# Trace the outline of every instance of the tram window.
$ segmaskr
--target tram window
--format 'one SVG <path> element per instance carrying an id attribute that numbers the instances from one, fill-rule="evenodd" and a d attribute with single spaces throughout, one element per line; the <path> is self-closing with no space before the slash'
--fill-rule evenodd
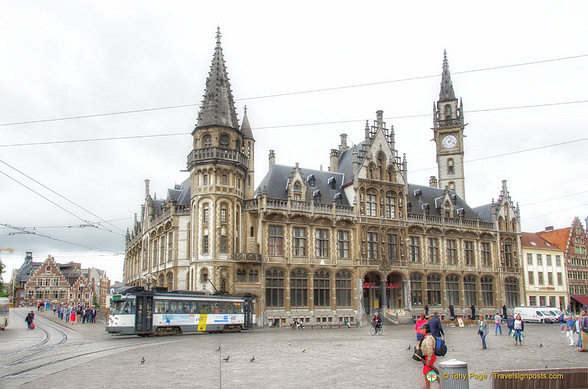
<path id="1" fill-rule="evenodd" d="M 243 313 L 242 308 L 242 307 L 241 303 L 237 302 L 236 302 L 232 304 L 233 306 L 233 312 L 231 313 Z"/>
<path id="2" fill-rule="evenodd" d="M 230 314 L 234 313 L 233 310 L 233 304 L 229 302 L 225 302 L 227 303 L 223 303 L 223 308 L 222 313 Z"/>
<path id="3" fill-rule="evenodd" d="M 132 301 L 126 300 L 119 301 L 121 300 L 114 302 L 113 301 L 112 312 L 114 314 L 129 314 L 134 313 L 134 305 Z"/>
<path id="4" fill-rule="evenodd" d="M 158 314 L 165 313 L 167 310 L 167 306 L 166 301 L 156 301 L 155 304 L 155 313 L 160 313 Z"/>
<path id="5" fill-rule="evenodd" d="M 199 313 L 202 314 L 208 314 L 210 311 L 210 307 L 208 302 L 203 302 L 199 303 Z"/>
<path id="6" fill-rule="evenodd" d="M 170 302 L 168 310 L 168 313 L 174 313 L 177 307 L 177 306 L 176 302 Z"/>
<path id="7" fill-rule="evenodd" d="M 218 302 L 214 302 L 210 304 L 211 306 L 211 312 L 215 314 L 216 314 L 220 313 L 220 309 L 219 304 Z"/>
<path id="8" fill-rule="evenodd" d="M 185 306 L 185 312 L 191 314 L 195 313 L 194 303 L 190 302 L 187 302 Z"/>

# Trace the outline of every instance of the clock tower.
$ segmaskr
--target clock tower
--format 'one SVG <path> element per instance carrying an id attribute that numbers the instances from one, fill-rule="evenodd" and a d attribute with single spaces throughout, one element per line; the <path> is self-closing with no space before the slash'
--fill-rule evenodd
<path id="1" fill-rule="evenodd" d="M 434 105 L 434 140 L 436 144 L 436 156 L 438 168 L 439 188 L 448 188 L 455 191 L 461 198 L 465 200 L 464 146 L 463 140 L 464 134 L 463 105 L 460 98 L 459 104 L 454 92 L 450 74 L 446 52 L 444 52 L 443 69 L 439 99 Z"/>

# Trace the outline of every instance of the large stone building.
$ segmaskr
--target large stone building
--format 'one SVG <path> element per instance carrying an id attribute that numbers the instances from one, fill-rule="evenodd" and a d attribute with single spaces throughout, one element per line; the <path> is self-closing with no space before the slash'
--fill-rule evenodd
<path id="1" fill-rule="evenodd" d="M 274 151 L 269 151 L 269 168 L 256 190 L 254 186 L 255 140 L 245 111 L 241 126 L 238 121 L 218 33 L 217 41 L 202 103 L 193 135 L 193 149 L 187 157 L 188 180 L 168 191 L 167 199 L 153 200 L 146 180 L 146 197 L 140 216 L 127 236 L 124 281 L 126 285 L 156 285 L 170 288 L 229 293 L 252 293 L 256 298 L 257 323 L 285 324 L 298 317 L 308 323 L 363 320 L 377 308 L 389 315 L 408 316 L 418 314 L 428 305 L 430 310 L 448 314 L 448 306 L 453 305 L 457 314 L 467 314 L 472 304 L 479 312 L 491 314 L 503 305 L 513 307 L 524 302 L 521 257 L 519 208 L 513 203 L 504 181 L 497 200 L 474 209 L 465 202 L 464 137 L 463 103 L 455 97 L 446 56 L 444 60 L 441 87 L 433 118 L 439 179 L 432 176 L 428 186 L 408 184 L 407 157 L 397 149 L 393 127 L 387 127 L 380 110 L 372 124 L 366 123 L 363 142 L 350 148 L 346 135 L 342 135 L 338 146 L 330 151 L 329 171 L 277 164 Z"/>
<path id="2" fill-rule="evenodd" d="M 545 306 L 556 307 L 561 310 L 565 310 L 569 302 L 566 270 L 564 256 L 564 251 L 553 244 L 542 238 L 539 234 L 523 232 L 521 237 L 525 282 L 526 305 L 531 306 Z"/>
<path id="3" fill-rule="evenodd" d="M 573 221 L 570 227 L 558 229 L 549 228 L 544 231 L 538 233 L 542 238 L 554 245 L 564 252 L 566 271 L 567 269 L 567 280 L 570 300 L 569 301 L 570 309 L 574 312 L 579 312 L 582 307 L 588 306 L 588 240 L 587 236 L 588 224 L 588 218 L 585 230 L 580 220 L 577 216 Z"/>

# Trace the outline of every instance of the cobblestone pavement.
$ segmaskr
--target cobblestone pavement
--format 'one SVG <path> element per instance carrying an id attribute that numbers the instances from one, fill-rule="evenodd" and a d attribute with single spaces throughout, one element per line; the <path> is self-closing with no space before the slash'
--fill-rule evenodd
<path id="1" fill-rule="evenodd" d="M 91 361 L 80 361 L 48 375 L 33 378 L 20 386 L 40 388 L 68 387 L 157 388 L 355 388 L 361 387 L 380 388 L 421 388 L 423 382 L 422 365 L 411 359 L 412 347 L 416 344 L 413 327 L 408 325 L 384 326 L 384 336 L 370 336 L 369 328 L 309 329 L 294 331 L 288 328 L 260 329 L 239 333 L 186 335 L 170 337 L 113 337 L 105 333 L 103 323 L 67 325 L 88 343 L 104 343 L 109 348 L 128 345 L 106 355 L 98 353 Z M 525 328 L 524 346 L 515 346 L 509 335 L 495 336 L 493 327 L 487 338 L 488 350 L 482 350 L 476 327 L 455 328 L 444 326 L 449 350 L 447 356 L 439 358 L 438 362 L 455 359 L 468 363 L 468 372 L 476 375 L 470 379 L 470 388 L 490 388 L 492 371 L 505 370 L 581 367 L 588 367 L 588 353 L 580 353 L 568 345 L 566 336 L 560 333 L 558 325 L 527 324 Z M 18 329 L 10 328 L 0 335 L 0 341 L 19 342 L 18 337 L 29 335 L 19 322 Z M 50 311 L 40 315 L 50 320 L 59 321 Z M 139 363 L 145 357 L 144 364 Z"/>

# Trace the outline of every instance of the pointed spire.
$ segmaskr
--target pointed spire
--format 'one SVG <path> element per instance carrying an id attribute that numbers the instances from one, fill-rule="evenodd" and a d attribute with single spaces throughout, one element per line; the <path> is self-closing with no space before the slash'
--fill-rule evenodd
<path id="1" fill-rule="evenodd" d="M 217 28 L 216 39 L 216 45 L 206 86 L 199 114 L 196 128 L 214 125 L 218 125 L 237 129 L 239 128 L 237 116 L 228 75 L 221 46 L 221 37 L 220 28 Z"/>
<path id="2" fill-rule="evenodd" d="M 450 75 L 449 67 L 448 63 L 446 50 L 444 50 L 443 70 L 441 84 L 441 88 L 439 97 L 439 101 L 456 100 L 455 95 Z"/>
<path id="3" fill-rule="evenodd" d="M 245 105 L 244 110 L 244 114 L 241 127 L 241 132 L 243 135 L 245 139 L 250 139 L 254 140 L 254 139 L 248 119 L 247 114 L 247 108 Z"/>

